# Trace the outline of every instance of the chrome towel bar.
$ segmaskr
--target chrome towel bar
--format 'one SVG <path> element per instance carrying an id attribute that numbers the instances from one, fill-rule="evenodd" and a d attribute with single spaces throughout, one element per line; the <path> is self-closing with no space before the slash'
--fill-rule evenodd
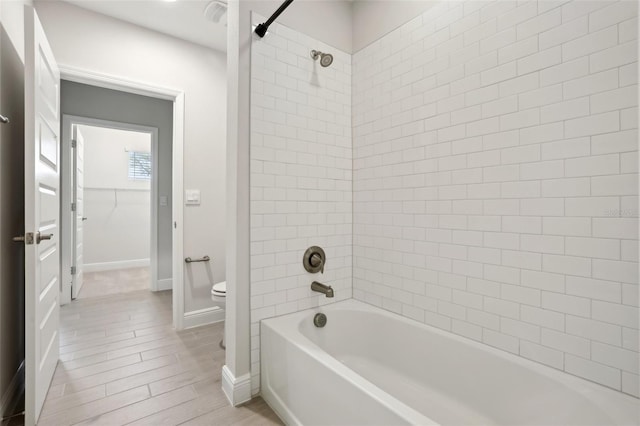
<path id="1" fill-rule="evenodd" d="M 193 259 L 190 257 L 186 257 L 185 260 L 186 263 L 202 262 L 206 262 L 210 261 L 210 257 L 207 255 L 205 255 L 205 256 L 199 259 Z"/>

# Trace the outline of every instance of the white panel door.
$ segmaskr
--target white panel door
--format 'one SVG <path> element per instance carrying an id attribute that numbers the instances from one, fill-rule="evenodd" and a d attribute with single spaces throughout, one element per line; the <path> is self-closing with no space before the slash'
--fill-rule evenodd
<path id="1" fill-rule="evenodd" d="M 30 425 L 37 423 L 59 356 L 59 315 L 60 269 L 59 240 L 60 202 L 59 189 L 60 163 L 59 112 L 60 74 L 39 20 L 33 8 L 25 5 L 25 316 L 25 424 Z"/>
<path id="2" fill-rule="evenodd" d="M 74 273 L 72 276 L 72 299 L 77 298 L 83 284 L 83 222 L 86 218 L 84 216 L 83 174 L 84 158 L 84 139 L 78 126 L 74 124 L 72 140 L 73 154 L 73 198 L 75 205 L 75 212 L 73 224 L 73 267 Z"/>

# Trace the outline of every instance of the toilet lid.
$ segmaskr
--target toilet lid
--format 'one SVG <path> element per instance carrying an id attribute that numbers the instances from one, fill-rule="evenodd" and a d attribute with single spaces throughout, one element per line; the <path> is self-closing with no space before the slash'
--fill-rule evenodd
<path id="1" fill-rule="evenodd" d="M 225 281 L 214 284 L 212 290 L 212 294 L 214 294 L 218 296 L 226 296 L 226 281 Z"/>

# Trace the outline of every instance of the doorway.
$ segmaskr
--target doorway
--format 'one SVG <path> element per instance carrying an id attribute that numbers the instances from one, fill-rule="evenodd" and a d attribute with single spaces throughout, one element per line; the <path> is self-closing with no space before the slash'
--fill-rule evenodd
<path id="1" fill-rule="evenodd" d="M 70 207 L 67 215 L 63 214 L 63 222 L 66 226 L 65 241 L 71 241 L 63 246 L 63 271 L 66 275 L 63 282 L 71 287 L 62 291 L 71 294 L 71 299 L 93 297 L 142 290 L 168 290 L 172 288 L 159 287 L 157 258 L 158 226 L 157 213 L 158 199 L 158 128 L 66 115 L 63 118 L 63 152 L 67 155 L 69 167 L 63 169 L 63 208 Z M 168 197 L 163 195 L 159 204 L 163 207 L 167 207 Z"/>
<path id="2" fill-rule="evenodd" d="M 180 228 L 175 226 L 179 216 L 176 212 L 179 195 L 173 192 L 181 164 L 175 159 L 175 150 L 180 151 L 175 118 L 176 101 L 137 94 L 132 90 L 108 87 L 100 79 L 77 81 L 73 78 L 61 82 L 62 140 L 62 199 L 61 203 L 62 235 L 68 242 L 62 244 L 62 257 L 63 287 L 61 293 L 61 304 L 70 303 L 74 298 L 126 290 L 130 283 L 122 282 L 129 280 L 140 286 L 146 279 L 146 288 L 154 291 L 174 289 L 174 312 L 178 318 L 182 318 L 182 303 L 175 303 L 181 292 L 181 288 L 173 289 L 174 278 L 180 273 L 175 267 L 175 257 L 180 255 L 181 247 L 176 249 L 176 235 Z M 84 179 L 84 203 L 74 203 L 73 194 L 77 189 L 72 180 L 77 148 L 71 147 L 75 128 L 84 139 L 85 162 Z M 78 227 L 84 230 L 82 249 L 84 269 L 78 267 L 77 256 L 72 252 L 79 246 L 72 243 L 73 233 Z M 100 282 L 101 291 L 80 290 L 87 278 Z M 151 140 L 149 149 L 136 149 L 135 137 Z M 96 230 L 100 243 L 88 241 L 86 231 Z M 90 148 L 102 145 L 91 166 Z M 87 168 L 95 169 L 103 177 L 93 181 Z M 149 207 L 145 210 L 140 204 L 146 196 Z M 129 142 L 112 142 L 128 136 Z M 151 175 L 143 176 L 149 167 Z M 88 136 L 95 142 L 92 146 Z M 144 235 L 138 232 L 143 227 Z"/>

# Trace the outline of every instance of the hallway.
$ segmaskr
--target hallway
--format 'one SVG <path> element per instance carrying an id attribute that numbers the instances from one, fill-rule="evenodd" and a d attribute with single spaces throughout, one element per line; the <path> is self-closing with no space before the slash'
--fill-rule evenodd
<path id="1" fill-rule="evenodd" d="M 223 329 L 223 323 L 177 332 L 172 329 L 171 292 L 136 291 L 124 294 L 78 300 L 61 308 L 60 341 L 60 359 L 38 425 L 102 424 L 107 425 L 140 424 L 154 425 L 163 424 L 219 425 L 226 424 L 282 424 L 260 397 L 240 408 L 234 408 L 229 405 L 221 389 L 221 368 L 224 363 L 225 352 L 219 347 Z"/>
<path id="2" fill-rule="evenodd" d="M 149 291 L 150 287 L 151 274 L 150 267 L 141 267 L 139 268 L 133 268 L 92 272 L 84 272 L 84 283 L 77 297 L 79 299 L 84 299 L 103 296 L 127 293 L 135 291 Z"/>

